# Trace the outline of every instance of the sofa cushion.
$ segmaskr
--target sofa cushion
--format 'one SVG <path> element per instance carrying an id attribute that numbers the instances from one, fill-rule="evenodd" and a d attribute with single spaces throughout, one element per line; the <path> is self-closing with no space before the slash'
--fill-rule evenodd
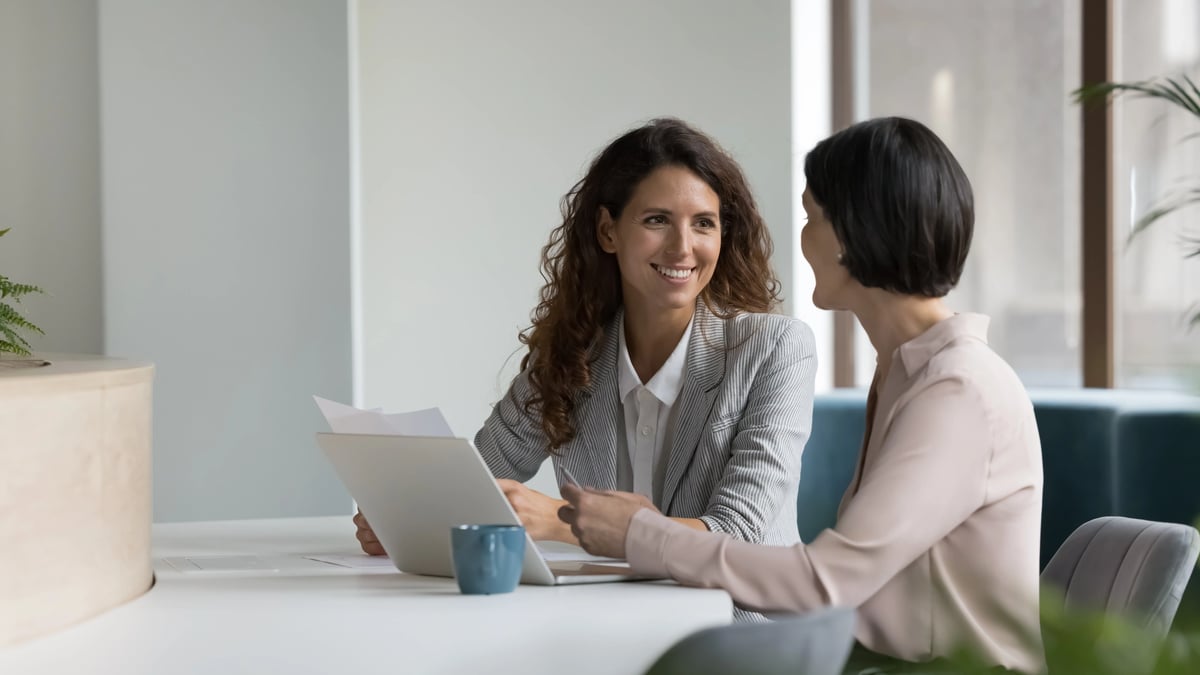
<path id="1" fill-rule="evenodd" d="M 1182 394 L 1126 390 L 1082 389 L 1030 389 L 1042 445 L 1045 482 L 1041 542 L 1042 566 L 1077 527 L 1094 518 L 1110 515 L 1192 524 L 1200 514 L 1200 439 L 1200 399 Z M 835 522 L 837 506 L 852 477 L 865 428 L 865 389 L 840 389 L 818 395 L 814 401 L 813 430 L 805 451 L 798 497 L 798 524 L 801 537 L 806 543 Z"/>

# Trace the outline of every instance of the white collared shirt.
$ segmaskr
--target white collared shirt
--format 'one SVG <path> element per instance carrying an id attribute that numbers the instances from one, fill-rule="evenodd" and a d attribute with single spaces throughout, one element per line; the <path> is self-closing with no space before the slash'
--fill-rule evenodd
<path id="1" fill-rule="evenodd" d="M 631 474 L 625 481 L 619 474 L 619 489 L 642 494 L 656 503 L 656 493 L 660 491 L 667 453 L 674 405 L 681 391 L 686 371 L 687 350 L 694 321 L 694 314 L 679 342 L 660 369 L 644 385 L 634 368 L 626 344 L 623 318 L 619 325 L 618 390 L 625 421 L 625 440 Z"/>

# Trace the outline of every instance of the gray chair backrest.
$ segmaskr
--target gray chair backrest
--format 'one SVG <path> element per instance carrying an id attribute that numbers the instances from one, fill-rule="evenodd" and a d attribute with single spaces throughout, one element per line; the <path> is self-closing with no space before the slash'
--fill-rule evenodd
<path id="1" fill-rule="evenodd" d="M 1042 582 L 1061 591 L 1066 610 L 1099 611 L 1116 614 L 1153 632 L 1165 635 L 1170 627 L 1200 551 L 1200 534 L 1191 526 L 1112 516 L 1094 519 L 1077 528 L 1056 552 L 1042 573 Z"/>
<path id="2" fill-rule="evenodd" d="M 840 675 L 853 643 L 855 611 L 848 608 L 828 608 L 771 622 L 738 624 L 701 630 L 682 639 L 665 652 L 650 668 L 646 675 L 700 675 L 734 673 L 741 675 Z"/>

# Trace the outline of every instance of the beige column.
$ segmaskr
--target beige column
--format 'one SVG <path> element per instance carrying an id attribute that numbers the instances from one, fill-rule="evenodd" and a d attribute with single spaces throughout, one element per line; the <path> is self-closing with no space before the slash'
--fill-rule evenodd
<path id="1" fill-rule="evenodd" d="M 142 594 L 152 585 L 150 552 L 152 365 L 111 358 L 45 354 L 51 365 L 37 368 L 13 368 L 0 359 L 0 647 L 46 634 L 93 616 Z"/>

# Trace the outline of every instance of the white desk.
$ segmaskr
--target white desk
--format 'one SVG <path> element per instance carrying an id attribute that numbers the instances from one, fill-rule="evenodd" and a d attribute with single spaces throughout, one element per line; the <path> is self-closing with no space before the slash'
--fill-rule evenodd
<path id="1" fill-rule="evenodd" d="M 555 587 L 520 586 L 512 595 L 461 596 L 453 580 L 402 574 L 390 568 L 336 568 L 281 572 L 178 572 L 158 558 L 188 555 L 358 553 L 349 517 L 338 517 L 155 525 L 152 539 L 157 583 L 148 593 L 129 603 L 56 634 L 0 652 L 0 673 L 5 675 L 78 674 L 113 675 L 327 673 L 400 675 L 406 673 L 506 673 L 567 675 L 641 673 L 673 642 L 696 629 L 729 623 L 732 603 L 724 591 L 683 588 L 662 581 Z M 77 565 L 87 565 L 86 551 L 81 551 Z"/>

